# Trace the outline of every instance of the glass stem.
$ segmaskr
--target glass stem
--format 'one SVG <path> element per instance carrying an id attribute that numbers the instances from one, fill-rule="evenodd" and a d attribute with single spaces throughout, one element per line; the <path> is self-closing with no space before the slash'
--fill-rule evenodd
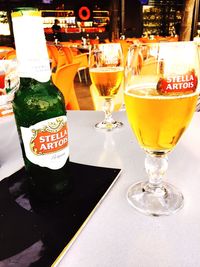
<path id="1" fill-rule="evenodd" d="M 104 121 L 108 123 L 111 123 L 113 120 L 112 116 L 112 112 L 114 108 L 114 106 L 112 98 L 105 98 L 105 100 L 103 106 L 103 110 L 105 114 L 105 118 Z"/>
<path id="2" fill-rule="evenodd" d="M 168 158 L 166 153 L 161 154 L 157 155 L 148 153 L 146 153 L 145 164 L 145 168 L 149 178 L 149 181 L 147 185 L 146 186 L 145 191 L 147 191 L 156 193 L 156 192 L 165 194 L 164 189 L 162 185 L 163 176 L 164 176 L 168 167 Z"/>

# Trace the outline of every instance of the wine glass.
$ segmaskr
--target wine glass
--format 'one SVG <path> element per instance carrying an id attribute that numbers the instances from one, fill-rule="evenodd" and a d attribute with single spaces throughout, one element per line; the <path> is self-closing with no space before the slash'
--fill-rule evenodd
<path id="1" fill-rule="evenodd" d="M 99 129 L 110 130 L 123 126 L 122 122 L 119 122 L 113 119 L 112 115 L 113 107 L 114 109 L 113 99 L 117 94 L 123 81 L 124 73 L 123 56 L 121 46 L 119 43 L 110 43 L 108 44 L 97 44 L 93 46 L 90 50 L 89 55 L 89 69 L 91 80 L 93 85 L 97 90 L 100 97 L 104 98 L 103 110 L 105 114 L 105 117 L 103 121 L 96 124 L 95 127 Z"/>
<path id="2" fill-rule="evenodd" d="M 124 94 L 127 117 L 130 125 L 140 146 L 146 151 L 145 168 L 148 175 L 148 181 L 141 181 L 131 186 L 128 190 L 127 196 L 129 203 L 139 211 L 145 214 L 158 216 L 173 214 L 183 206 L 183 195 L 173 185 L 162 181 L 165 173 L 168 167 L 168 153 L 172 151 L 190 122 L 194 113 L 198 96 L 199 63 L 197 47 L 193 42 L 168 42 L 164 43 L 159 43 L 143 44 L 130 47 L 127 59 L 125 73 L 125 87 Z"/>

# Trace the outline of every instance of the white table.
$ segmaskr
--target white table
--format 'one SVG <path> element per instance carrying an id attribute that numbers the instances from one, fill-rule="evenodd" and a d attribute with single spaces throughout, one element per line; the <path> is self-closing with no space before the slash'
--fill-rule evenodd
<path id="1" fill-rule="evenodd" d="M 152 217 L 143 215 L 134 210 L 128 203 L 125 196 L 129 185 L 141 179 L 147 178 L 144 168 L 144 153 L 139 147 L 128 125 L 124 112 L 115 113 L 114 117 L 124 122 L 124 127 L 119 130 L 111 132 L 102 132 L 94 129 L 94 124 L 103 118 L 102 112 L 86 111 L 72 111 L 68 112 L 70 147 L 71 160 L 81 163 L 100 166 L 122 168 L 122 173 L 117 182 L 111 190 L 69 250 L 64 256 L 57 266 L 62 267 L 179 267 L 196 267 L 200 266 L 200 156 L 200 113 L 196 113 L 191 124 L 174 151 L 169 156 L 169 167 L 166 180 L 178 187 L 184 195 L 185 199 L 185 205 L 177 214 L 166 217 Z M 13 171 L 22 164 L 20 156 L 20 150 L 15 147 L 15 159 L 18 154 L 18 164 L 15 164 Z M 10 160 L 13 156 L 4 151 L 1 144 L 1 154 L 0 161 L 3 157 Z M 7 168 L 11 168 L 10 164 L 2 162 L 6 164 Z M 0 178 L 3 176 L 1 170 Z"/>
<path id="2" fill-rule="evenodd" d="M 0 180 L 10 175 L 18 170 L 24 165 L 18 137 L 15 122 L 13 114 L 12 116 L 0 117 Z"/>

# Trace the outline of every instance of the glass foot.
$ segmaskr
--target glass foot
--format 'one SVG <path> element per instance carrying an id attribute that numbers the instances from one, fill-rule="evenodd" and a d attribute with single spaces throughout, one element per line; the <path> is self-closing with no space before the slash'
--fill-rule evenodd
<path id="1" fill-rule="evenodd" d="M 13 114 L 12 104 L 10 102 L 4 105 L 1 105 L 0 103 L 0 117 L 1 117 Z"/>
<path id="2" fill-rule="evenodd" d="M 114 121 L 114 120 L 111 122 L 103 121 L 99 123 L 95 124 L 95 128 L 100 129 L 106 130 L 109 131 L 113 129 L 122 127 L 123 125 L 123 123 L 122 122 Z"/>
<path id="3" fill-rule="evenodd" d="M 162 183 L 162 187 L 152 188 L 149 184 L 148 182 L 140 182 L 133 185 L 128 189 L 127 196 L 128 201 L 135 209 L 144 214 L 149 215 L 157 216 L 174 214 L 176 212 L 183 207 L 183 196 L 175 187 L 170 184 L 164 182 Z"/>

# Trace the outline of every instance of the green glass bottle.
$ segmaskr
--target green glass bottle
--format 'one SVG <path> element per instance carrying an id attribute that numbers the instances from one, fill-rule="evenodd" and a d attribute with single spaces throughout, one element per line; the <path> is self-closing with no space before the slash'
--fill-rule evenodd
<path id="1" fill-rule="evenodd" d="M 34 9 L 22 9 L 12 13 L 13 27 L 17 56 L 20 79 L 20 85 L 19 89 L 16 93 L 13 102 L 13 109 L 21 145 L 25 165 L 29 178 L 31 192 L 40 199 L 48 200 L 57 198 L 64 194 L 69 188 L 70 183 L 69 174 L 69 153 L 68 138 L 67 119 L 65 107 L 64 98 L 62 94 L 51 81 L 51 74 L 44 33 L 40 13 Z M 32 30 L 25 35 L 21 33 L 27 28 Z"/>

